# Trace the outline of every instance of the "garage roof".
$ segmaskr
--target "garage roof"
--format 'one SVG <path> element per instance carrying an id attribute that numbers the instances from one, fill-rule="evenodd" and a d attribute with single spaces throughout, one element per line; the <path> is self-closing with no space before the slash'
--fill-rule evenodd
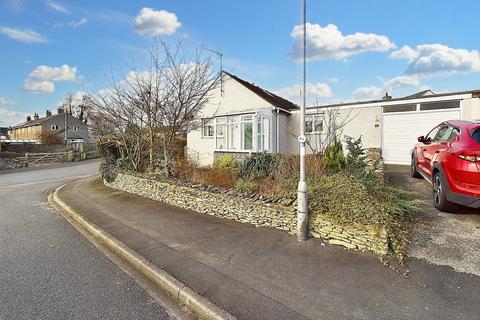
<path id="1" fill-rule="evenodd" d="M 480 89 L 475 90 L 463 91 L 438 94 L 434 94 L 433 91 L 429 90 L 422 91 L 411 95 L 399 98 L 389 99 L 382 99 L 363 101 L 350 102 L 337 104 L 324 105 L 314 106 L 310 106 L 306 109 L 330 108 L 334 107 L 353 106 L 358 106 L 366 104 L 381 104 L 385 103 L 392 104 L 392 102 L 396 102 L 413 101 L 417 99 L 434 98 L 438 98 L 445 97 L 447 101 L 449 96 L 469 95 L 469 94 L 473 97 L 480 98 Z"/>

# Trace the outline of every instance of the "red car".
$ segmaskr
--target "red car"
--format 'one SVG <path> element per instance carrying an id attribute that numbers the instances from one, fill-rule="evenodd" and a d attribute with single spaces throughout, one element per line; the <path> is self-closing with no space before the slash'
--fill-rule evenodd
<path id="1" fill-rule="evenodd" d="M 414 146 L 411 157 L 411 176 L 416 177 L 423 177 L 433 185 L 433 199 L 435 207 L 442 211 L 453 211 L 456 203 L 475 208 L 480 208 L 480 123 L 468 121 L 445 121 L 425 135 L 418 138 L 419 143 Z"/>

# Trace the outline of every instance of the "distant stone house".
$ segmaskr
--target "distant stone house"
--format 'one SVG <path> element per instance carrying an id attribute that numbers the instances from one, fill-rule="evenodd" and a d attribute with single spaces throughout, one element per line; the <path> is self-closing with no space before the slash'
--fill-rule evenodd
<path id="1" fill-rule="evenodd" d="M 33 118 L 28 116 L 25 122 L 8 129 L 8 135 L 11 140 L 33 140 L 41 144 L 40 135 L 45 132 L 55 132 L 63 141 L 67 140 L 67 143 L 80 142 L 90 142 L 88 127 L 86 123 L 68 113 L 64 113 L 62 109 L 59 108 L 57 114 L 53 114 L 49 111 L 47 111 L 45 117 L 41 117 L 36 113 Z M 65 136 L 65 123 L 67 126 L 67 131 Z"/>

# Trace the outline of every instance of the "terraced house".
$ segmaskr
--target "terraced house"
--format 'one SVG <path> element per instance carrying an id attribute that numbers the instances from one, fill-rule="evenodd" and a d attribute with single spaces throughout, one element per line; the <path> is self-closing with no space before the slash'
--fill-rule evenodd
<path id="1" fill-rule="evenodd" d="M 8 129 L 8 135 L 10 140 L 27 140 L 34 141 L 37 143 L 41 143 L 40 135 L 46 132 L 51 132 L 57 134 L 61 140 L 68 142 L 66 143 L 81 142 L 88 142 L 89 138 L 89 133 L 87 124 L 79 119 L 68 113 L 64 113 L 63 109 L 59 108 L 57 114 L 53 114 L 48 109 L 44 117 L 40 117 L 38 114 L 34 114 L 33 118 L 28 116 L 25 122 Z M 65 127 L 67 128 L 65 133 Z"/>

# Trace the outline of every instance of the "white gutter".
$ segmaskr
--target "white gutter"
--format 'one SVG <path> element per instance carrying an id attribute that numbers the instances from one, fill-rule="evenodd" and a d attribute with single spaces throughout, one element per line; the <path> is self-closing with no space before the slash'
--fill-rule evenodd
<path id="1" fill-rule="evenodd" d="M 356 108 L 355 109 L 374 107 L 381 107 L 395 105 L 415 104 L 432 102 L 447 101 L 469 99 L 473 97 L 472 93 L 465 93 L 467 94 L 462 94 L 443 96 L 434 96 L 402 100 L 388 100 L 369 103 L 362 103 L 360 102 L 357 104 L 354 103 L 346 105 L 320 106 L 307 107 L 308 110 L 321 110 L 338 109 L 340 110 Z"/>

